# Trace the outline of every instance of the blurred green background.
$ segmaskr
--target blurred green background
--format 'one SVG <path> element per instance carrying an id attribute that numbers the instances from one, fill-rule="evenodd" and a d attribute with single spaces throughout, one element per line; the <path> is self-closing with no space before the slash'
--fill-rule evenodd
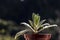
<path id="1" fill-rule="evenodd" d="M 18 28 L 19 29 L 17 24 L 12 21 L 0 19 L 0 40 L 15 40 L 14 37 L 17 30 L 18 32 Z"/>

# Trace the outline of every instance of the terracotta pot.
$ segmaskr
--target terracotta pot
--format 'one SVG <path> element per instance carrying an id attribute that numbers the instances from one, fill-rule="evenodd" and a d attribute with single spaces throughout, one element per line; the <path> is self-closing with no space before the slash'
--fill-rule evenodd
<path id="1" fill-rule="evenodd" d="M 24 36 L 25 40 L 50 40 L 51 38 L 51 34 L 24 34 Z"/>

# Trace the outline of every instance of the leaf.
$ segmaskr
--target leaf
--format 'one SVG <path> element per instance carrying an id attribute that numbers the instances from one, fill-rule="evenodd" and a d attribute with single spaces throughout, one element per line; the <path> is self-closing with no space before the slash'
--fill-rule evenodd
<path id="1" fill-rule="evenodd" d="M 47 19 L 40 21 L 41 26 L 46 20 Z"/>
<path id="2" fill-rule="evenodd" d="M 15 35 L 15 39 L 20 36 L 24 34 L 29 31 L 31 30 L 26 29 L 24 30 L 23 30 L 19 32 Z"/>
<path id="3" fill-rule="evenodd" d="M 39 14 L 34 14 L 33 12 L 32 18 L 34 25 L 34 26 L 38 25 L 40 21 L 40 18 Z"/>
<path id="4" fill-rule="evenodd" d="M 40 17 L 38 13 L 37 18 L 38 16 L 37 20 L 37 24 L 41 23 L 40 22 Z"/>
<path id="5" fill-rule="evenodd" d="M 45 26 L 49 26 L 51 24 L 47 23 L 42 24 L 43 28 Z"/>
<path id="6" fill-rule="evenodd" d="M 23 24 L 27 26 L 34 32 L 36 31 L 27 23 L 23 22 L 20 24 Z"/>
<path id="7" fill-rule="evenodd" d="M 56 26 L 57 27 L 56 23 L 55 25 L 51 25 L 43 27 L 43 28 L 38 31 L 39 32 L 47 28 L 54 27 Z"/>
<path id="8" fill-rule="evenodd" d="M 34 22 L 35 12 L 34 14 L 33 12 L 32 17 L 33 22 Z"/>
<path id="9" fill-rule="evenodd" d="M 41 28 L 42 27 L 43 27 L 40 23 L 37 28 L 37 30 Z"/>
<path id="10" fill-rule="evenodd" d="M 33 24 L 33 23 L 30 19 L 29 22 L 32 27 L 34 27 Z"/>
<path id="11" fill-rule="evenodd" d="M 37 25 L 38 25 L 40 21 L 40 18 L 39 14 L 36 14 L 34 18 L 35 19 L 34 23 Z"/>

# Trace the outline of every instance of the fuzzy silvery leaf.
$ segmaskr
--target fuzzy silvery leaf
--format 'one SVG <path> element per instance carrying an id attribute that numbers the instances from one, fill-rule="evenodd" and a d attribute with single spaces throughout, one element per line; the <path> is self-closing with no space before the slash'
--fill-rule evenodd
<path id="1" fill-rule="evenodd" d="M 44 27 L 37 32 L 39 32 L 43 30 L 51 27 L 56 27 L 54 26 L 58 27 L 57 26 L 56 24 L 52 25 L 49 25 Z"/>
<path id="2" fill-rule="evenodd" d="M 15 35 L 15 39 L 20 36 L 24 34 L 29 31 L 31 30 L 28 29 L 24 29 L 26 30 L 23 30 L 19 32 Z"/>
<path id="3" fill-rule="evenodd" d="M 20 24 L 22 24 L 28 27 L 34 32 L 36 31 L 27 23 L 23 22 Z"/>
<path id="4" fill-rule="evenodd" d="M 29 21 L 30 25 L 33 27 L 34 27 L 33 23 L 30 19 Z"/>
<path id="5" fill-rule="evenodd" d="M 45 26 L 49 26 L 51 24 L 47 23 L 43 23 L 45 24 L 40 25 L 44 27 Z"/>
<path id="6" fill-rule="evenodd" d="M 45 19 L 41 21 L 40 20 L 40 24 L 42 24 L 47 20 Z"/>

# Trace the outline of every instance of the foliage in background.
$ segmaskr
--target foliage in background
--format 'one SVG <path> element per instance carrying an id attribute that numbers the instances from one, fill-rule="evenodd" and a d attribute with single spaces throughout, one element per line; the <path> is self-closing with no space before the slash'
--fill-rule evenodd
<path id="1" fill-rule="evenodd" d="M 0 40 L 15 40 L 14 37 L 14 32 L 18 30 L 20 29 L 18 29 L 19 25 L 16 24 L 18 23 L 13 22 L 13 21 L 0 19 Z M 17 39 L 16 38 L 16 40 L 17 40 Z"/>

